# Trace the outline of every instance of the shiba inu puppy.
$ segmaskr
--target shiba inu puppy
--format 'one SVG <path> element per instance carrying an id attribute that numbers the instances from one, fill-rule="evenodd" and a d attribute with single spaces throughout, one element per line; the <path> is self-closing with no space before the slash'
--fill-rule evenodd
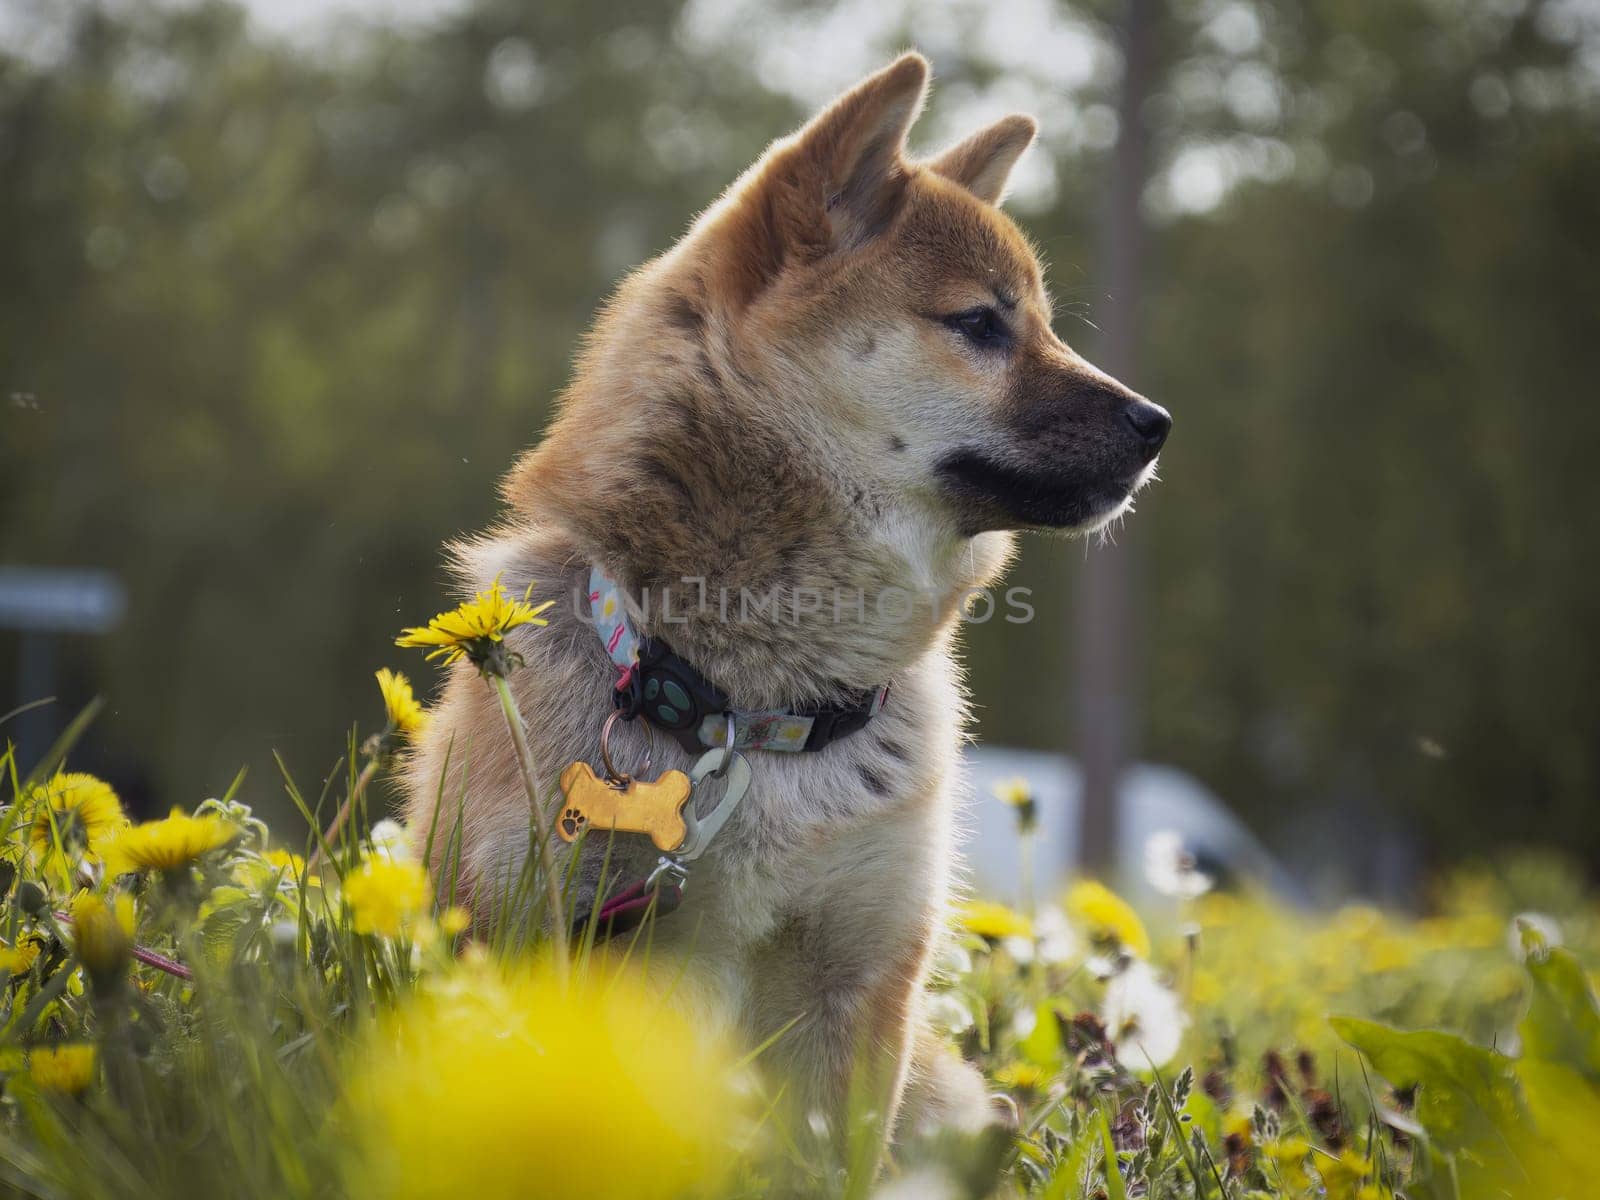
<path id="1" fill-rule="evenodd" d="M 687 956 L 686 989 L 705 1017 L 756 1044 L 789 1027 L 764 1056 L 805 1112 L 838 1113 L 860 1054 L 886 1062 L 886 1102 L 902 1130 L 943 1122 L 972 1128 L 994 1118 L 978 1074 L 924 1029 L 922 990 L 951 895 L 956 769 L 966 707 L 950 643 L 966 596 L 1001 573 L 1017 530 L 1090 531 L 1119 514 L 1150 475 L 1171 423 L 1167 414 L 1092 366 L 1055 336 L 1040 267 L 1026 240 L 998 207 L 1010 171 L 1036 135 L 1031 117 L 1009 116 L 929 160 L 911 161 L 904 145 L 927 89 L 927 62 L 909 53 L 846 93 L 795 134 L 777 142 L 667 252 L 630 275 L 598 318 L 551 429 L 506 478 L 504 524 L 454 549 L 463 583 L 558 599 L 549 627 L 510 635 L 527 665 L 512 676 L 552 819 L 562 805 L 556 779 L 572 762 L 599 763 L 600 733 L 618 694 L 619 662 L 594 625 L 602 573 L 633 605 L 629 634 L 676 657 L 717 702 L 743 715 L 737 737 L 751 769 L 749 793 L 696 864 L 678 909 L 653 924 L 653 959 Z M 459 873 L 470 894 L 491 898 L 529 853 L 528 810 L 502 713 L 469 666 L 456 667 L 408 775 L 412 827 L 459 831 Z M 613 732 L 610 751 L 626 771 L 640 767 L 652 733 L 652 774 L 693 764 L 697 739 L 651 701 Z M 578 915 L 658 862 L 649 838 L 622 834 L 582 842 Z M 638 685 L 642 668 L 620 663 L 623 690 Z M 810 746 L 779 748 L 774 729 Z"/>

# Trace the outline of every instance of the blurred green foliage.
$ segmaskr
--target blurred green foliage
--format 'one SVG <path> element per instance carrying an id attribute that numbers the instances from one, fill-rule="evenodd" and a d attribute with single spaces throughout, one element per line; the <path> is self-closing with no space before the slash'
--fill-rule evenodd
<path id="1" fill-rule="evenodd" d="M 343 746 L 329 731 L 371 709 L 370 677 L 399 625 L 425 617 L 444 596 L 439 544 L 492 518 L 496 477 L 541 428 L 590 313 L 626 268 L 664 246 L 804 106 L 763 84 L 761 62 L 724 43 L 684 37 L 673 4 L 480 1 L 424 27 L 367 31 L 312 48 L 259 38 L 233 6 L 52 5 L 59 51 L 0 55 L 0 561 L 112 566 L 128 581 L 132 608 L 120 634 L 69 644 L 70 697 L 104 692 L 111 708 L 92 737 L 105 756 L 146 775 L 156 810 L 224 787 L 242 762 L 255 768 L 254 802 L 269 805 L 272 747 L 303 777 L 328 769 Z M 1145 112 L 1158 157 L 1139 387 L 1176 412 L 1164 476 L 1117 539 L 1137 544 L 1141 572 L 1140 743 L 1144 755 L 1191 769 L 1266 833 L 1366 838 L 1383 825 L 1449 856 L 1518 840 L 1553 841 L 1600 863 L 1600 825 L 1583 819 L 1600 783 L 1597 604 L 1594 380 L 1600 373 L 1600 204 L 1595 33 L 1577 5 L 1464 1 L 1187 3 L 1163 7 L 1157 89 Z M 1086 136 L 1117 79 L 1104 54 L 1106 5 L 1059 8 L 1102 46 L 1099 65 L 1070 90 L 1038 91 L 1055 181 L 1018 214 L 1051 261 L 1065 336 L 1092 355 L 1099 308 L 1093 248 L 1107 139 Z M 975 627 L 968 641 L 982 734 L 997 741 L 1060 746 L 1067 736 L 1067 626 L 1081 546 L 1030 541 L 1015 581 L 1036 588 L 1037 623 Z M 1035 73 L 912 4 L 899 24 L 872 26 L 885 54 L 908 42 L 930 51 L 947 99 Z M 1244 171 L 1217 205 L 1186 215 L 1168 193 L 1201 152 Z M 738 36 L 778 38 L 801 7 L 772 7 Z M 9 678 L 16 639 L 0 637 L 0 677 Z"/>

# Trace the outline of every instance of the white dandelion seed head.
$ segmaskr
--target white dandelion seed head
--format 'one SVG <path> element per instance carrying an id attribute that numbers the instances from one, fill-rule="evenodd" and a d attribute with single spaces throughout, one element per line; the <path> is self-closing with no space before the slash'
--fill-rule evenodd
<path id="1" fill-rule="evenodd" d="M 970 974 L 973 968 L 972 956 L 967 949 L 954 941 L 948 939 L 939 947 L 934 964 L 934 974 L 939 977 L 953 979 L 959 978 Z"/>
<path id="2" fill-rule="evenodd" d="M 1016 1011 L 1011 1022 L 1011 1036 L 1018 1041 L 1024 1040 L 1031 1035 L 1037 1026 L 1038 1018 L 1037 1010 L 1025 1005 Z"/>
<path id="3" fill-rule="evenodd" d="M 1159 1067 L 1169 1062 L 1178 1050 L 1189 1019 L 1176 994 L 1162 983 L 1153 968 L 1141 960 L 1133 960 L 1108 981 L 1101 1014 L 1109 1035 L 1118 1046 L 1118 1058 L 1132 1070 L 1147 1065 Z"/>
<path id="4" fill-rule="evenodd" d="M 1034 953 L 1037 960 L 1046 965 L 1060 964 L 1074 960 L 1081 952 L 1079 940 L 1064 913 L 1058 908 L 1047 906 L 1037 913 L 1034 921 L 1035 943 Z"/>
<path id="5" fill-rule="evenodd" d="M 928 1020 L 935 1030 L 950 1036 L 958 1036 L 974 1026 L 975 1019 L 969 1007 L 957 995 L 947 992 L 937 992 L 929 995 L 925 1002 L 925 1010 Z"/>
<path id="6" fill-rule="evenodd" d="M 408 861 L 414 857 L 409 838 L 405 829 L 399 822 L 391 819 L 384 819 L 373 825 L 368 838 L 372 856 L 391 861 Z"/>
<path id="7" fill-rule="evenodd" d="M 1161 830 L 1148 835 L 1144 845 L 1144 871 L 1147 881 L 1160 893 L 1182 900 L 1193 900 L 1209 891 L 1214 883 L 1213 877 L 1198 868 L 1195 856 L 1185 845 L 1182 835 L 1173 830 Z"/>
<path id="8" fill-rule="evenodd" d="M 1035 944 L 1031 937 L 1015 935 L 1002 939 L 1001 944 L 1013 961 L 1019 964 L 1028 964 L 1032 962 L 1035 956 Z"/>

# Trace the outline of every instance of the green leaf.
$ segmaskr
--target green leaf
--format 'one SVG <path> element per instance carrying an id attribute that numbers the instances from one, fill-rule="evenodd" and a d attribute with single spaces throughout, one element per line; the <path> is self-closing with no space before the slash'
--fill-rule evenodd
<path id="1" fill-rule="evenodd" d="M 1104 1109 L 1097 1111 L 1097 1122 L 1104 1149 L 1106 1184 L 1110 1200 L 1126 1200 L 1126 1189 L 1118 1163 L 1116 1147 Z"/>
<path id="2" fill-rule="evenodd" d="M 1052 1005 L 1046 1002 L 1036 1008 L 1034 1025 L 1028 1035 L 1017 1043 L 1017 1052 L 1027 1062 L 1053 1072 L 1059 1071 L 1063 1063 L 1063 1048 L 1059 1020 Z"/>
<path id="3" fill-rule="evenodd" d="M 1525 1057 L 1566 1065 L 1594 1080 L 1600 1080 L 1600 1012 L 1583 970 L 1575 957 L 1566 949 L 1554 948 L 1547 951 L 1530 953 L 1526 965 L 1533 984 L 1529 1008 L 1519 1027 Z"/>
<path id="4" fill-rule="evenodd" d="M 1194 1089 L 1189 1093 L 1181 1114 L 1189 1117 L 1194 1128 L 1199 1130 L 1211 1145 L 1219 1144 L 1222 1140 L 1222 1115 L 1209 1095 L 1199 1089 Z"/>
<path id="5" fill-rule="evenodd" d="M 1091 1139 L 1087 1134 L 1073 1140 L 1067 1153 L 1058 1161 L 1055 1172 L 1040 1193 L 1041 1200 L 1073 1200 L 1083 1194 L 1084 1189 L 1080 1186 L 1084 1173 L 1084 1168 Z"/>
<path id="6" fill-rule="evenodd" d="M 1444 1150 L 1452 1152 L 1468 1148 L 1491 1156 L 1510 1152 L 1511 1140 L 1525 1131 L 1528 1121 L 1509 1058 L 1440 1031 L 1400 1031 L 1376 1022 L 1336 1016 L 1329 1021 L 1337 1034 L 1367 1057 L 1377 1071 L 1396 1086 L 1419 1085 L 1416 1114 L 1432 1140 Z"/>
<path id="7" fill-rule="evenodd" d="M 233 955 L 236 940 L 249 921 L 249 911 L 241 904 L 236 903 L 216 910 L 207 917 L 202 928 L 202 944 L 208 961 L 217 966 L 228 964 Z"/>
<path id="8" fill-rule="evenodd" d="M 1578 1071 L 1562 1064 L 1534 1059 L 1523 1059 L 1515 1065 L 1540 1142 L 1535 1171 L 1544 1196 L 1577 1196 L 1587 1194 L 1583 1186 L 1594 1174 L 1593 1156 L 1596 1131 L 1600 1131 L 1600 1088 Z"/>

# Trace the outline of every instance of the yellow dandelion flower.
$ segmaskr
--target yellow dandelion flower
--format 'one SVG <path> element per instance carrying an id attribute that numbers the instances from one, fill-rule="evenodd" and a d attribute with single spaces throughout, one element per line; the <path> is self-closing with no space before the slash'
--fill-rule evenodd
<path id="1" fill-rule="evenodd" d="M 996 902 L 975 900 L 963 903 L 956 909 L 956 916 L 959 926 L 966 931 L 993 941 L 1011 937 L 1031 937 L 1033 932 L 1031 923 L 1028 918 L 1005 905 Z"/>
<path id="2" fill-rule="evenodd" d="M 34 1084 L 41 1090 L 76 1095 L 86 1090 L 94 1081 L 96 1062 L 96 1049 L 93 1045 L 78 1044 L 37 1047 L 28 1054 L 28 1073 Z"/>
<path id="3" fill-rule="evenodd" d="M 1021 776 L 1015 776 L 995 782 L 993 786 L 993 794 L 1004 803 L 1013 808 L 1021 808 L 1034 802 L 1034 795 L 1031 787 L 1026 779 Z"/>
<path id="4" fill-rule="evenodd" d="M 1039 1066 L 1030 1063 L 1015 1061 L 999 1068 L 993 1074 L 993 1081 L 1006 1089 L 1029 1092 L 1041 1092 L 1046 1088 L 1050 1080 L 1049 1073 Z"/>
<path id="5" fill-rule="evenodd" d="M 24 974 L 31 969 L 40 952 L 40 941 L 34 937 L 27 937 L 20 940 L 15 947 L 0 944 L 0 971 L 4 971 L 14 976 Z"/>
<path id="6" fill-rule="evenodd" d="M 464 908 L 457 906 L 449 906 L 440 912 L 438 919 L 439 928 L 445 935 L 453 937 L 467 930 L 471 923 L 470 913 Z"/>
<path id="7" fill-rule="evenodd" d="M 118 797 L 110 785 L 88 773 L 58 773 L 47 782 L 34 788 L 29 800 L 35 809 L 30 831 L 30 841 L 36 859 L 47 867 L 65 869 L 78 860 L 99 861 L 106 844 L 127 822 Z"/>
<path id="8" fill-rule="evenodd" d="M 298 880 L 305 872 L 305 861 L 303 857 L 283 848 L 274 848 L 265 852 L 263 856 L 266 862 L 289 877 Z"/>
<path id="9" fill-rule="evenodd" d="M 236 839 L 241 832 L 238 827 L 213 813 L 191 816 L 174 807 L 167 818 L 139 824 L 123 830 L 107 848 L 107 860 L 115 873 L 148 870 L 171 871 L 190 864 L 203 855 Z"/>
<path id="10" fill-rule="evenodd" d="M 1236 1109 L 1225 1115 L 1223 1119 L 1221 1129 L 1224 1138 L 1237 1138 L 1243 1146 L 1254 1146 L 1254 1127 L 1251 1112 Z"/>
<path id="11" fill-rule="evenodd" d="M 1265 1152 L 1274 1164 L 1274 1171 L 1268 1175 L 1290 1191 L 1299 1192 L 1310 1188 L 1311 1181 L 1305 1163 L 1312 1150 L 1309 1143 L 1303 1139 L 1295 1137 L 1287 1137 L 1267 1144 Z"/>
<path id="12" fill-rule="evenodd" d="M 427 722 L 427 715 L 422 705 L 415 697 L 410 683 L 405 675 L 385 668 L 375 672 L 384 703 L 388 725 L 394 731 L 408 738 L 414 738 L 422 732 Z"/>
<path id="13" fill-rule="evenodd" d="M 1038 808 L 1033 789 L 1026 779 L 1020 776 L 1016 776 L 996 782 L 993 786 L 993 795 L 1014 810 L 1020 831 L 1025 834 L 1031 832 L 1037 824 Z"/>
<path id="14" fill-rule="evenodd" d="M 255 892 L 261 892 L 276 886 L 302 886 L 308 889 L 320 888 L 321 882 L 317 874 L 306 875 L 306 861 L 299 855 L 281 847 L 268 850 L 258 855 L 243 855 L 234 866 L 231 879 L 240 886 Z"/>
<path id="15" fill-rule="evenodd" d="M 429 649 L 428 660 L 442 659 L 447 666 L 467 657 L 481 667 L 500 651 L 506 633 L 523 625 L 545 626 L 548 622 L 540 615 L 555 603 L 552 599 L 536 606 L 527 602 L 533 586 L 529 587 L 522 600 L 507 598 L 497 577 L 489 590 L 477 593 L 474 598 L 449 611 L 438 614 L 424 627 L 407 627 L 396 641 L 397 646 Z"/>
<path id="16" fill-rule="evenodd" d="M 1069 890 L 1065 905 L 1070 916 L 1087 931 L 1093 940 L 1101 942 L 1115 942 L 1139 958 L 1148 958 L 1151 949 L 1149 937 L 1139 917 L 1127 903 L 1104 885 L 1090 880 L 1081 880 Z"/>
<path id="17" fill-rule="evenodd" d="M 593 970 L 564 987 L 550 965 L 503 974 L 488 963 L 467 963 L 440 978 L 375 1029 L 350 1066 L 344 1113 L 355 1150 L 346 1187 L 357 1200 L 372 1198 L 511 1200 L 532 1194 L 610 1200 L 656 1200 L 716 1193 L 734 1156 L 729 1145 L 736 1130 L 732 1069 L 726 1052 L 638 978 Z M 575 1142 L 602 1128 L 605 1145 L 627 1148 L 598 1165 L 593 1153 L 575 1152 Z"/>
<path id="18" fill-rule="evenodd" d="M 321 884 L 320 876 L 315 873 L 307 873 L 306 860 L 301 856 L 282 848 L 275 848 L 267 851 L 264 857 L 269 864 L 285 878 L 307 889 L 319 888 Z"/>
<path id="19" fill-rule="evenodd" d="M 135 918 L 132 899 L 121 893 L 109 901 L 96 893 L 82 892 L 73 899 L 69 911 L 76 954 L 93 981 L 102 984 L 118 982 L 131 957 Z"/>
<path id="20" fill-rule="evenodd" d="M 1335 1158 L 1317 1157 L 1315 1165 L 1331 1200 L 1356 1200 L 1358 1190 L 1365 1179 L 1374 1174 L 1375 1169 L 1372 1162 L 1354 1151 L 1346 1149 Z"/>
<path id="21" fill-rule="evenodd" d="M 367 859 L 343 881 L 343 895 L 352 912 L 354 927 L 357 932 L 392 937 L 397 936 L 408 922 L 423 910 L 430 898 L 426 872 L 412 861 L 374 857 Z"/>

